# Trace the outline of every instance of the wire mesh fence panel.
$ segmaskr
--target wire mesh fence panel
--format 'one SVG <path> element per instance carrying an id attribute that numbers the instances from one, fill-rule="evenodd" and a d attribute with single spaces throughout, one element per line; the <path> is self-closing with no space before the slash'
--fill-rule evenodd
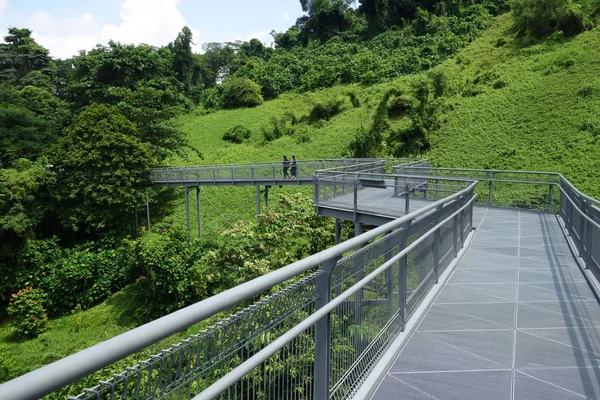
<path id="1" fill-rule="evenodd" d="M 97 385 L 70 399 L 84 400 L 167 399 L 189 399 L 245 361 L 312 313 L 315 308 L 317 279 L 323 272 L 317 271 L 208 328 L 174 345 Z M 299 336 L 230 388 L 222 396 L 229 399 L 310 399 L 312 395 L 312 375 L 306 373 L 312 371 L 314 360 L 314 328 Z"/>

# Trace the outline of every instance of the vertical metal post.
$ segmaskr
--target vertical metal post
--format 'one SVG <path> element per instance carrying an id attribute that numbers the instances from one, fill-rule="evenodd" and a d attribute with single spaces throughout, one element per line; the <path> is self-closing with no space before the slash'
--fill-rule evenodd
<path id="1" fill-rule="evenodd" d="M 260 220 L 259 215 L 261 211 L 260 202 L 260 185 L 257 185 L 256 188 L 256 206 L 257 222 Z"/>
<path id="2" fill-rule="evenodd" d="M 270 186 L 268 185 L 266 185 L 265 188 L 265 206 L 268 211 L 269 203 L 269 190 Z"/>
<path id="3" fill-rule="evenodd" d="M 405 186 L 405 215 L 409 214 L 410 206 L 410 188 L 409 184 L 410 178 L 407 178 Z"/>
<path id="4" fill-rule="evenodd" d="M 341 221 L 339 218 L 336 218 L 335 221 L 335 243 L 336 245 L 340 243 L 341 243 L 341 232 L 342 228 Z"/>
<path id="5" fill-rule="evenodd" d="M 406 321 L 406 309 L 407 289 L 407 285 L 408 255 L 406 255 L 400 259 L 398 265 L 398 307 L 400 316 L 402 323 L 402 331 L 406 330 L 405 329 Z M 409 222 L 404 228 L 403 226 L 404 231 L 400 239 L 400 251 L 404 250 L 408 245 L 408 234 L 410 226 Z"/>
<path id="6" fill-rule="evenodd" d="M 356 179 L 354 182 L 354 187 L 353 210 L 353 217 L 355 223 L 357 219 L 358 205 L 358 182 Z"/>
<path id="7" fill-rule="evenodd" d="M 274 180 L 276 176 L 275 165 L 273 162 L 272 169 L 272 174 Z"/>
<path id="8" fill-rule="evenodd" d="M 460 236 L 459 234 L 460 242 L 460 248 L 464 247 L 464 232 L 465 228 L 464 225 L 465 219 L 465 215 L 467 211 L 467 209 L 462 209 L 464 210 L 459 213 L 459 222 Z M 467 196 L 463 196 L 463 200 L 461 203 L 461 208 L 467 202 L 468 198 Z M 458 254 L 458 250 L 457 248 L 457 252 Z"/>
<path id="9" fill-rule="evenodd" d="M 435 199 L 436 201 L 439 200 L 439 179 L 436 179 L 435 182 L 435 188 L 436 186 L 435 193 Z"/>
<path id="10" fill-rule="evenodd" d="M 387 296 L 388 303 L 391 309 L 393 305 L 393 266 L 390 266 L 386 271 Z M 392 240 L 388 237 L 393 233 L 389 231 L 386 235 L 384 245 L 384 263 L 390 260 L 392 256 L 393 244 Z"/>
<path id="11" fill-rule="evenodd" d="M 552 212 L 553 208 L 552 205 L 553 207 L 553 184 L 549 184 L 549 193 L 548 210 L 550 212 Z"/>
<path id="12" fill-rule="evenodd" d="M 147 228 L 149 232 L 151 230 L 150 219 L 150 211 L 149 204 L 150 203 L 146 202 L 146 206 L 147 222 Z"/>
<path id="13" fill-rule="evenodd" d="M 434 233 L 434 241 L 433 245 L 434 255 L 433 263 L 435 276 L 435 284 L 439 284 L 439 276 L 440 254 L 440 247 L 441 243 L 440 232 L 440 228 L 437 228 Z M 435 210 L 436 216 L 434 222 L 434 226 L 440 222 L 441 206 Z"/>
<path id="14" fill-rule="evenodd" d="M 189 190 L 188 186 L 185 186 L 185 198 L 186 216 L 186 220 L 187 236 L 188 244 L 190 241 L 190 221 L 189 200 Z"/>
<path id="15" fill-rule="evenodd" d="M 319 202 L 320 192 L 319 177 L 318 172 L 313 178 L 313 184 L 314 202 L 316 209 L 316 210 L 318 214 Z"/>
<path id="16" fill-rule="evenodd" d="M 315 339 L 314 376 L 315 382 L 314 391 L 315 389 L 314 398 L 327 400 L 331 397 L 329 392 L 330 384 L 331 343 L 331 331 L 330 314 L 328 314 L 317 322 L 315 328 Z M 330 301 L 332 273 L 336 265 L 337 259 L 333 259 L 325 262 L 320 268 L 325 273 L 318 277 L 316 308 L 317 310 L 323 307 Z"/>
<path id="17" fill-rule="evenodd" d="M 490 171 L 489 174 L 489 178 L 488 201 L 488 205 L 491 206 L 492 206 L 493 202 L 493 172 Z"/>
<path id="18" fill-rule="evenodd" d="M 251 166 L 251 177 L 253 181 L 255 178 L 255 168 L 253 164 Z"/>
<path id="19" fill-rule="evenodd" d="M 202 241 L 201 225 L 201 216 L 200 195 L 200 186 L 196 186 L 196 193 L 197 213 L 197 225 L 199 240 Z"/>

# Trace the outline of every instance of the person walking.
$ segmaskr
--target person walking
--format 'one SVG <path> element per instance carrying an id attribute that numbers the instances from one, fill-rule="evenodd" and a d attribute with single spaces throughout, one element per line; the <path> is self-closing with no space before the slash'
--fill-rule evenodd
<path id="1" fill-rule="evenodd" d="M 292 155 L 291 164 L 291 179 L 297 179 L 297 161 L 294 155 Z"/>
<path id="2" fill-rule="evenodd" d="M 290 165 L 290 163 L 286 156 L 284 154 L 283 159 L 283 163 L 282 161 L 284 179 L 288 179 L 288 172 Z"/>

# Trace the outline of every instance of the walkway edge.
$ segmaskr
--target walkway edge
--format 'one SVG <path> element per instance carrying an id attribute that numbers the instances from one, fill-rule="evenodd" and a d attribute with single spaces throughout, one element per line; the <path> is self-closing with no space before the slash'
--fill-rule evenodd
<path id="1" fill-rule="evenodd" d="M 352 399 L 363 400 L 367 400 L 371 398 L 385 377 L 389 369 L 395 361 L 406 343 L 412 335 L 433 304 L 435 299 L 444 287 L 446 283 L 468 250 L 474 238 L 476 230 L 474 228 L 466 238 L 463 248 L 458 252 L 457 256 L 446 269 L 439 278 L 439 282 L 428 294 L 423 300 L 415 312 L 413 316 L 407 323 L 405 327 L 405 331 L 400 333 L 385 353 L 366 378 Z"/>
<path id="2" fill-rule="evenodd" d="M 596 277 L 591 270 L 587 268 L 586 264 L 583 258 L 578 256 L 577 247 L 571 237 L 562 218 L 556 215 L 559 225 L 566 240 L 568 244 L 573 257 L 585 278 L 587 282 L 591 288 L 598 302 L 600 303 L 600 283 Z"/>

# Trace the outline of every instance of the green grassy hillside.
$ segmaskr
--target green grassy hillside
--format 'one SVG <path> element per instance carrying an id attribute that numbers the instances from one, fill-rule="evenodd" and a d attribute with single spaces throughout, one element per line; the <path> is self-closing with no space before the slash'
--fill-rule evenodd
<path id="1" fill-rule="evenodd" d="M 448 81 L 448 88 L 443 98 L 441 129 L 429 133 L 432 149 L 424 155 L 436 166 L 558 171 L 564 174 L 587 193 L 600 197 L 600 166 L 597 162 L 600 155 L 600 64 L 596 61 L 600 47 L 600 28 L 584 33 L 572 39 L 553 38 L 528 45 L 515 38 L 510 29 L 512 18 L 509 14 L 503 16 L 482 36 L 458 54 L 435 69 L 444 73 Z M 279 160 L 283 154 L 294 154 L 301 159 L 344 156 L 350 141 L 361 126 L 369 126 L 374 109 L 382 95 L 390 88 L 396 87 L 406 92 L 418 75 L 404 77 L 388 83 L 366 87 L 358 85 L 344 86 L 301 95 L 287 94 L 256 108 L 217 112 L 207 115 L 189 114 L 178 119 L 189 136 L 190 145 L 202 154 L 202 159 L 193 151 L 188 158 L 170 160 L 173 165 L 250 162 Z M 314 104 L 333 98 L 344 99 L 342 112 L 327 122 L 310 125 L 299 133 L 263 144 L 261 129 L 269 124 L 269 118 L 291 113 L 300 118 L 307 115 Z M 226 130 L 240 123 L 253 131 L 252 137 L 247 143 L 233 144 L 220 139 Z M 351 105 L 347 92 L 354 92 L 362 105 L 356 109 Z M 394 120 L 392 125 L 401 125 L 403 120 Z"/>

